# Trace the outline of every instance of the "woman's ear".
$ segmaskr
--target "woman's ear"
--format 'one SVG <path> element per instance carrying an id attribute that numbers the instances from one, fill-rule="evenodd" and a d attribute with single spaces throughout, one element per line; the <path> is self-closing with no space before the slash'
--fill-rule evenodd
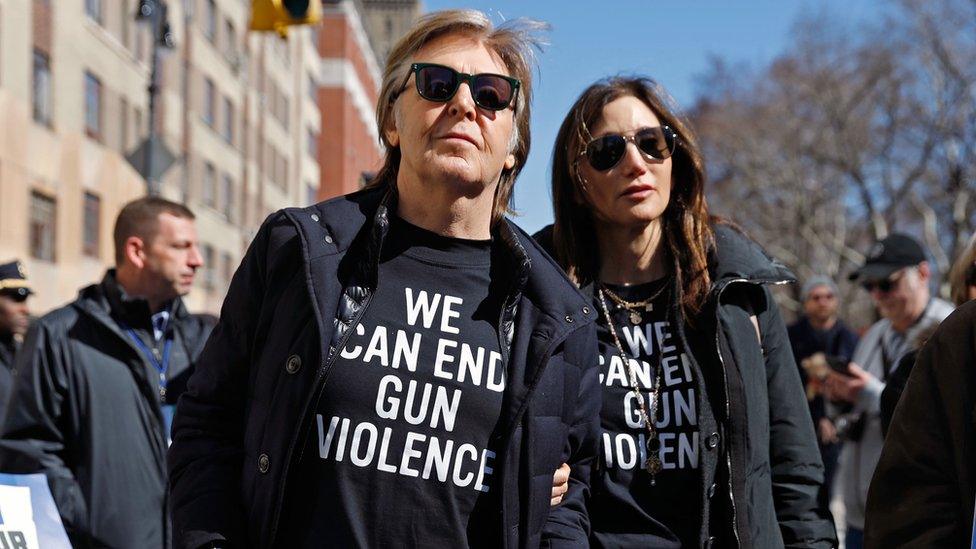
<path id="1" fill-rule="evenodd" d="M 574 186 L 573 193 L 573 197 L 574 203 L 580 206 L 584 206 L 588 205 L 587 193 L 589 192 L 585 181 L 581 175 L 577 173 L 576 178 L 579 184 Z"/>

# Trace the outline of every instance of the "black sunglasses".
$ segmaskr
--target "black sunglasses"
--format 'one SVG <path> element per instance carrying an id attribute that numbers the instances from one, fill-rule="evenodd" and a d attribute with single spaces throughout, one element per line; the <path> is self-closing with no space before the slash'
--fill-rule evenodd
<path id="1" fill-rule="evenodd" d="M 428 63 L 414 63 L 400 91 L 405 89 L 411 74 L 415 76 L 415 83 L 418 94 L 424 99 L 435 102 L 447 102 L 455 95 L 462 82 L 467 82 L 476 105 L 487 110 L 498 111 L 507 108 L 514 100 L 520 86 L 518 79 L 502 75 L 487 73 L 473 74 L 461 73 L 447 66 Z"/>
<path id="2" fill-rule="evenodd" d="M 619 134 L 609 134 L 590 141 L 578 156 L 586 156 L 589 163 L 595 170 L 605 171 L 614 167 L 625 155 L 627 143 L 633 143 L 645 158 L 660 160 L 668 159 L 673 153 L 676 145 L 676 133 L 668 126 L 639 129 L 632 137 Z"/>
<path id="3" fill-rule="evenodd" d="M 886 279 L 878 280 L 871 280 L 863 282 L 861 285 L 864 290 L 870 293 L 876 289 L 882 293 L 888 293 L 895 287 L 903 275 L 904 271 L 901 271 Z"/>

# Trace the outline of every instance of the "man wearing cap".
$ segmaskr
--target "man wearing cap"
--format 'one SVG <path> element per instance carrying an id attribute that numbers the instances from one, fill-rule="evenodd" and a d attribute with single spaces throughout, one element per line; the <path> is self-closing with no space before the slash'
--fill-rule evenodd
<path id="1" fill-rule="evenodd" d="M 14 359 L 19 346 L 19 339 L 26 333 L 29 323 L 29 311 L 27 303 L 28 298 L 33 292 L 27 280 L 23 266 L 18 260 L 0 265 L 0 409 L 5 405 L 8 392 L 12 383 L 12 379 L 16 372 L 14 368 Z"/>
<path id="2" fill-rule="evenodd" d="M 74 547 L 168 548 L 170 535 L 167 511 L 165 454 L 173 408 L 214 324 L 206 318 L 188 313 L 180 297 L 191 289 L 196 270 L 202 265 L 193 213 L 184 206 L 158 197 L 146 197 L 127 203 L 118 215 L 114 229 L 115 264 L 98 283 L 82 288 L 76 300 L 39 318 L 27 333 L 17 358 L 18 370 L 0 433 L 0 471 L 14 473 L 45 473 L 67 533 Z"/>
<path id="3" fill-rule="evenodd" d="M 826 381 L 827 396 L 833 400 L 852 403 L 854 420 L 840 459 L 839 477 L 846 511 L 847 531 L 846 548 L 862 548 L 865 506 L 868 488 L 880 455 L 883 443 L 880 420 L 880 397 L 886 381 L 903 355 L 913 349 L 919 334 L 924 333 L 951 313 L 952 304 L 931 295 L 928 284 L 931 274 L 924 249 L 916 240 L 906 235 L 894 233 L 874 244 L 868 254 L 864 265 L 849 276 L 850 280 L 858 281 L 870 295 L 882 318 L 870 327 L 859 343 L 846 373 L 831 372 Z"/>
<path id="4" fill-rule="evenodd" d="M 818 441 L 825 469 L 825 479 L 818 498 L 821 505 L 827 509 L 831 498 L 832 483 L 841 447 L 837 439 L 835 425 L 826 412 L 824 399 L 817 385 L 819 380 L 810 379 L 810 373 L 802 365 L 819 360 L 825 363 L 829 361 L 846 364 L 850 361 L 859 338 L 838 316 L 838 288 L 831 278 L 821 275 L 808 278 L 802 287 L 800 295 L 804 312 L 796 322 L 788 327 L 789 338 L 797 365 L 801 365 L 800 374 L 808 396 L 811 414 L 818 437 Z"/>

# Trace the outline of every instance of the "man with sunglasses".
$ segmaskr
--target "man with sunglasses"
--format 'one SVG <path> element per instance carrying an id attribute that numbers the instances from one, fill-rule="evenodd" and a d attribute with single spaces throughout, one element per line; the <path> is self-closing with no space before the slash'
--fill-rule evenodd
<path id="1" fill-rule="evenodd" d="M 894 233 L 874 244 L 867 255 L 864 265 L 850 275 L 849 279 L 858 282 L 867 291 L 882 318 L 870 327 L 861 339 L 845 372 L 830 372 L 826 382 L 827 396 L 833 400 L 853 404 L 853 425 L 842 452 L 838 476 L 846 512 L 847 529 L 846 548 L 862 548 L 865 507 L 868 488 L 883 445 L 880 415 L 880 401 L 886 382 L 898 366 L 900 359 L 918 345 L 919 334 L 927 333 L 953 311 L 952 304 L 931 295 L 929 285 L 931 274 L 925 251 L 921 244 L 910 236 Z"/>
<path id="2" fill-rule="evenodd" d="M 257 234 L 228 291 L 220 320 L 179 405 L 169 459 L 175 544 L 179 547 L 492 547 L 587 546 L 588 517 L 585 510 L 590 465 L 596 454 L 599 398 L 594 310 L 535 241 L 506 218 L 514 182 L 528 155 L 533 36 L 537 24 L 515 20 L 496 28 L 480 11 L 452 10 L 425 15 L 393 48 L 387 61 L 377 107 L 377 130 L 386 149 L 384 164 L 366 189 L 305 208 L 291 208 L 272 215 Z M 563 503 L 549 510 L 553 473 L 564 461 L 572 467 Z"/>
<path id="3" fill-rule="evenodd" d="M 27 279 L 22 263 L 17 260 L 0 265 L 0 411 L 5 406 L 8 393 L 15 375 L 14 362 L 15 356 L 20 344 L 20 339 L 26 334 L 29 324 L 29 308 L 26 300 L 34 293 Z"/>

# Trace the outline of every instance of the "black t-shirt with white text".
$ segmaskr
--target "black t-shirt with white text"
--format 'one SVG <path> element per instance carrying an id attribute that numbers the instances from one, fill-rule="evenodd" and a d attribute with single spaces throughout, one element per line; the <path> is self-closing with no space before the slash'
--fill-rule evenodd
<path id="1" fill-rule="evenodd" d="M 616 296 L 633 303 L 655 296 L 649 310 L 639 309 L 639 323 L 632 323 L 630 311 L 606 296 L 605 301 L 618 337 L 628 358 L 635 367 L 637 381 L 649 415 L 657 368 L 661 368 L 661 388 L 657 410 L 657 431 L 660 442 L 659 456 L 663 467 L 651 486 L 651 475 L 645 470 L 647 430 L 642 420 L 628 370 L 609 330 L 598 295 L 594 291 L 595 308 L 601 313 L 598 324 L 600 377 L 603 399 L 599 464 L 593 479 L 594 494 L 590 512 L 593 526 L 592 547 L 697 547 L 701 522 L 698 413 L 698 382 L 678 336 L 668 319 L 669 279 L 660 279 L 651 283 L 632 286 L 608 286 Z"/>
<path id="2" fill-rule="evenodd" d="M 484 508 L 497 489 L 494 474 L 496 449 L 489 443 L 499 418 L 506 381 L 506 361 L 497 330 L 505 286 L 492 271 L 492 241 L 451 239 L 393 219 L 383 248 L 376 288 L 361 318 L 338 355 L 319 396 L 298 471 L 289 478 L 287 513 L 280 539 L 296 547 L 455 547 L 477 545 L 492 518 Z"/>

